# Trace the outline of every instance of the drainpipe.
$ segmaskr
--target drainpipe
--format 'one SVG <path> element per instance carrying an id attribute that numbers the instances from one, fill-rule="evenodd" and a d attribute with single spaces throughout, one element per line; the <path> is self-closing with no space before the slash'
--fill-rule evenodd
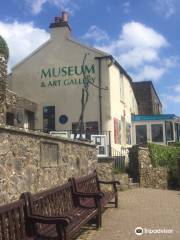
<path id="1" fill-rule="evenodd" d="M 98 87 L 99 91 L 99 115 L 100 127 L 99 129 L 101 130 L 99 131 L 101 135 L 102 133 L 102 86 L 101 71 L 101 59 L 107 59 L 107 58 L 111 59 L 113 57 L 109 55 L 107 56 L 96 57 L 94 58 L 98 60 L 99 77 Z"/>
<path id="2" fill-rule="evenodd" d="M 100 127 L 100 134 L 102 134 L 102 97 L 101 84 L 102 80 L 101 79 L 101 59 L 98 59 L 99 71 L 99 113 Z"/>

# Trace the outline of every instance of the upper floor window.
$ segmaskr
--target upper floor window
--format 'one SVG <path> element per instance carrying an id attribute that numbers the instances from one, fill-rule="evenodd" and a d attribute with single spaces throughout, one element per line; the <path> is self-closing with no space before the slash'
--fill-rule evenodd
<path id="1" fill-rule="evenodd" d="M 123 101 L 124 101 L 124 84 L 123 73 L 120 73 L 120 100 Z"/>

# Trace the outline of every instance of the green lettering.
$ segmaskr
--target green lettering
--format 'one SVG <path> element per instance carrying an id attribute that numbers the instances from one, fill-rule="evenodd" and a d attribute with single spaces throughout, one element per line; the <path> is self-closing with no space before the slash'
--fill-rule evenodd
<path id="1" fill-rule="evenodd" d="M 44 76 L 44 78 L 48 77 L 51 78 L 51 69 L 49 68 L 48 70 L 42 69 L 41 76 L 41 80 Z"/>
<path id="2" fill-rule="evenodd" d="M 68 72 L 67 71 L 67 67 L 63 67 L 61 70 L 62 74 L 62 76 L 66 76 Z"/>
<path id="3" fill-rule="evenodd" d="M 43 82 L 41 82 L 41 87 L 46 87 L 45 83 Z"/>
<path id="4" fill-rule="evenodd" d="M 66 79 L 65 81 L 64 79 L 64 84 L 65 86 L 69 85 L 68 79 Z"/>
<path id="5" fill-rule="evenodd" d="M 83 71 L 82 69 L 82 65 L 81 67 L 81 71 L 79 72 L 78 73 L 78 68 L 79 67 L 75 66 L 75 74 L 77 75 L 81 75 Z"/>
<path id="6" fill-rule="evenodd" d="M 84 67 L 84 72 L 90 74 L 91 73 L 95 73 L 95 68 L 94 64 L 90 67 L 89 68 L 86 64 Z"/>
<path id="7" fill-rule="evenodd" d="M 51 81 L 50 82 L 49 80 L 48 87 L 52 87 L 53 85 Z"/>
<path id="8" fill-rule="evenodd" d="M 53 77 L 59 77 L 60 73 L 60 68 L 56 69 L 57 68 L 52 68 L 52 73 Z"/>
<path id="9" fill-rule="evenodd" d="M 74 70 L 73 66 L 69 66 L 71 67 L 68 67 L 68 75 L 71 76 L 74 74 Z"/>

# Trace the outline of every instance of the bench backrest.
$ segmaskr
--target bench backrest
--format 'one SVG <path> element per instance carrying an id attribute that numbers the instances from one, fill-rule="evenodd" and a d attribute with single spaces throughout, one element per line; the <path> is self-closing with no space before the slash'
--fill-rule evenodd
<path id="1" fill-rule="evenodd" d="M 100 186 L 99 186 L 97 173 L 95 170 L 94 172 L 88 175 L 77 178 L 73 178 L 71 179 L 73 186 L 74 190 L 78 192 L 83 192 L 88 193 L 99 192 L 100 190 Z"/>
<path id="2" fill-rule="evenodd" d="M 24 201 L 29 202 L 29 210 L 28 208 L 30 214 L 39 214 L 45 216 L 50 216 L 55 215 L 62 214 L 71 210 L 74 206 L 74 201 L 72 193 L 71 184 L 72 183 L 67 183 L 60 186 L 32 195 L 29 193 L 25 193 L 25 198 L 30 198 Z"/>
<path id="3" fill-rule="evenodd" d="M 0 207 L 0 239 L 3 240 L 18 240 L 25 239 L 26 234 L 25 233 L 25 224 L 23 208 L 24 206 L 24 202 L 23 200 L 19 200 L 12 203 L 1 206 Z"/>

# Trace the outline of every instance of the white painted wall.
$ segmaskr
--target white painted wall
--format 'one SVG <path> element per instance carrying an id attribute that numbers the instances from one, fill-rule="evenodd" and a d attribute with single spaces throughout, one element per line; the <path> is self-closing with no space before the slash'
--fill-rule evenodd
<path id="1" fill-rule="evenodd" d="M 43 129 L 43 106 L 48 106 L 55 105 L 56 109 L 56 130 L 70 130 L 72 127 L 72 122 L 78 122 L 81 109 L 81 93 L 83 85 L 73 85 L 65 86 L 64 81 L 77 78 L 77 76 L 60 77 L 41 79 L 42 69 L 57 68 L 65 66 L 68 67 L 74 66 L 81 67 L 84 55 L 88 53 L 85 65 L 91 66 L 94 65 L 95 73 L 90 75 L 95 79 L 95 84 L 99 86 L 99 71 L 98 60 L 94 57 L 101 57 L 107 55 L 107 54 L 98 50 L 87 47 L 71 39 L 70 38 L 70 33 L 67 27 L 52 29 L 51 39 L 46 43 L 30 55 L 30 56 L 13 68 L 11 85 L 13 90 L 23 97 L 27 98 L 38 103 L 39 104 L 36 119 L 36 129 Z M 121 76 L 118 68 L 113 63 L 110 67 L 110 59 L 103 59 L 101 65 L 102 88 L 108 87 L 108 90 L 102 90 L 102 127 L 103 131 L 112 131 L 112 144 L 114 144 L 114 127 L 113 118 L 115 117 L 121 120 L 121 116 L 124 116 L 124 111 L 126 114 L 126 120 L 131 124 L 131 113 L 137 113 L 137 104 L 129 81 L 126 76 Z M 85 113 L 84 121 L 99 121 L 99 89 L 91 85 L 89 88 L 89 99 Z M 42 79 L 47 86 L 48 80 L 54 81 L 61 80 L 60 86 L 48 87 L 41 87 Z M 59 116 L 63 114 L 67 115 L 69 120 L 66 124 L 63 125 L 59 123 Z M 120 85 L 123 81 L 124 85 L 124 99 L 120 99 Z M 122 145 L 126 146 L 125 135 L 122 139 Z M 79 78 L 83 78 L 82 73 Z"/>

